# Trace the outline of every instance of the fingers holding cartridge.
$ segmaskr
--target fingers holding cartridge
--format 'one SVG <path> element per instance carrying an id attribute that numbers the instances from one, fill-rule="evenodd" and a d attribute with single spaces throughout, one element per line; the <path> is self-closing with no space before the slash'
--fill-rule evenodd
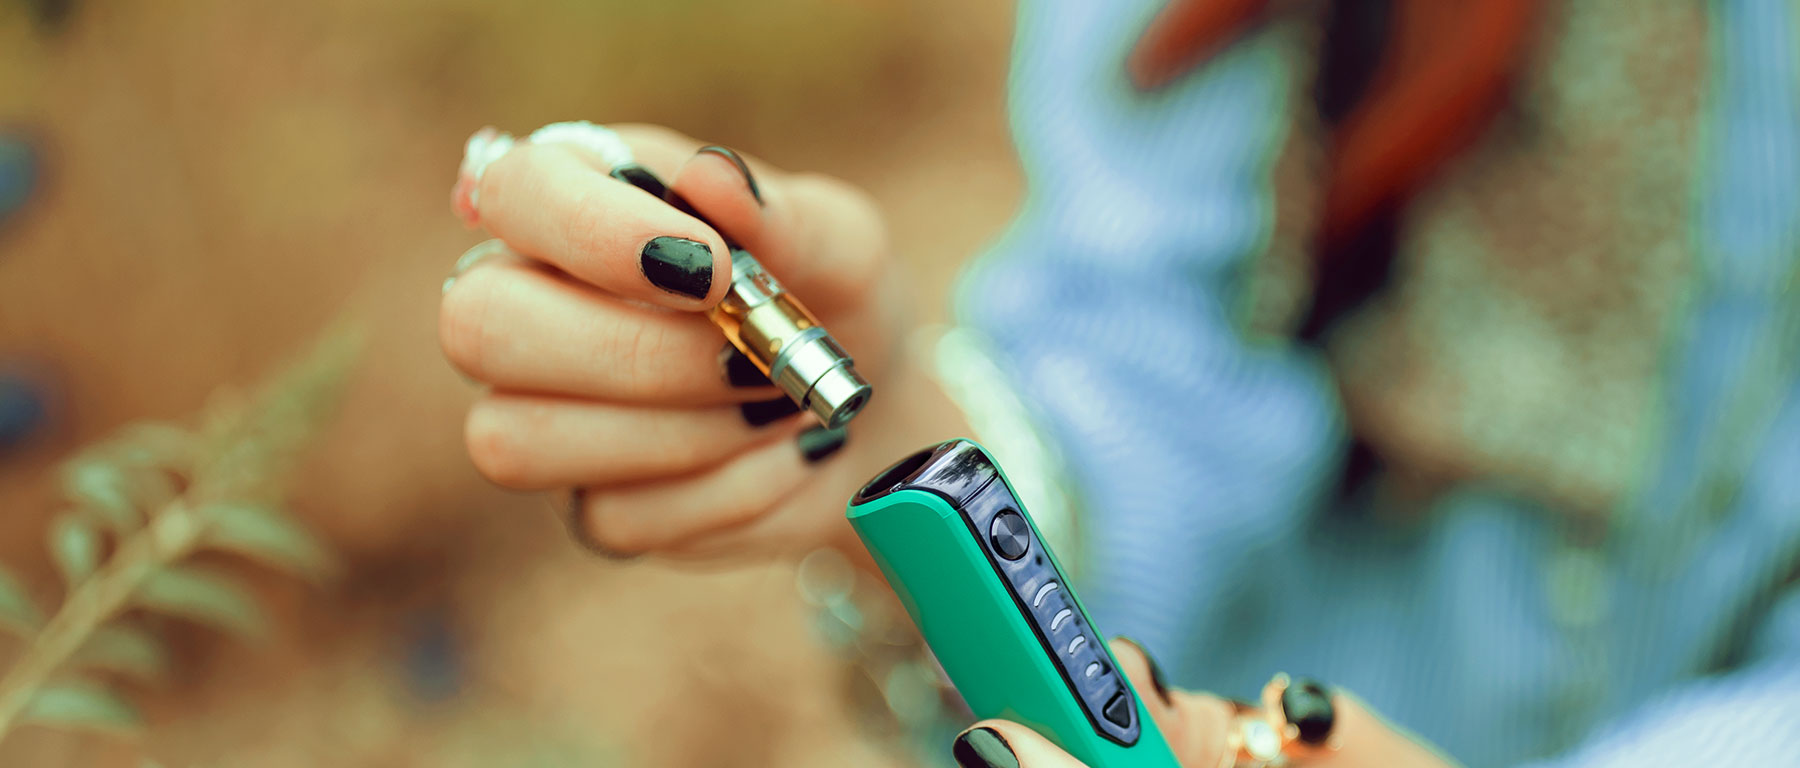
<path id="1" fill-rule="evenodd" d="M 582 486 L 601 487 L 679 478 L 722 464 L 761 443 L 793 435 L 807 426 L 799 413 L 753 426 L 734 405 L 697 409 L 659 409 L 537 395 L 495 392 L 480 398 L 471 409 L 465 423 L 465 443 L 476 468 L 497 485 L 519 490 L 545 490 Z"/>
<path id="2" fill-rule="evenodd" d="M 569 124 L 547 126 L 522 139 L 487 128 L 472 137 L 451 201 L 459 218 L 497 238 L 469 252 L 444 284 L 439 341 L 451 364 L 485 389 L 464 425 L 467 448 L 478 471 L 507 488 L 580 491 L 576 524 L 610 550 L 713 559 L 816 546 L 848 532 L 840 513 L 843 493 L 872 462 L 846 445 L 846 431 L 822 428 L 817 382 L 806 374 L 828 356 L 772 360 L 775 349 L 832 351 L 816 332 L 792 345 L 792 337 L 747 335 L 741 331 L 808 331 L 822 326 L 867 382 L 882 377 L 904 332 L 901 289 L 880 278 L 887 252 L 884 230 L 869 197 L 847 185 L 811 174 L 786 173 L 751 157 L 656 126 Z M 721 301 L 756 287 L 783 310 L 749 317 L 750 302 Z M 733 245 L 751 253 L 739 261 L 761 265 L 734 292 Z M 767 379 L 778 361 L 787 375 L 780 390 Z"/>
<path id="3" fill-rule="evenodd" d="M 516 250 L 615 295 L 677 309 L 698 310 L 717 302 L 730 282 L 730 256 L 722 238 L 708 226 L 644 192 L 605 175 L 570 148 L 557 145 L 521 144 L 488 166 L 478 183 L 480 223 Z"/>
<path id="4" fill-rule="evenodd" d="M 621 300 L 591 286 L 523 259 L 488 260 L 459 275 L 444 293 L 439 320 L 440 345 L 449 361 L 466 375 L 497 389 L 661 406 L 707 406 L 773 398 L 780 394 L 757 370 L 729 367 L 719 356 L 724 343 L 717 328 L 699 316 Z"/>

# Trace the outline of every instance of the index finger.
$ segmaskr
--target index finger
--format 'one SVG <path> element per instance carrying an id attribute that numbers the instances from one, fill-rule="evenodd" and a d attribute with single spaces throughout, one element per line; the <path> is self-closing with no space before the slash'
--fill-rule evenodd
<path id="1" fill-rule="evenodd" d="M 600 173 L 567 147 L 522 142 L 486 168 L 479 182 L 480 220 L 487 229 L 516 250 L 616 295 L 683 310 L 699 310 L 718 302 L 730 283 L 730 255 L 720 235 L 704 224 L 635 187 Z"/>

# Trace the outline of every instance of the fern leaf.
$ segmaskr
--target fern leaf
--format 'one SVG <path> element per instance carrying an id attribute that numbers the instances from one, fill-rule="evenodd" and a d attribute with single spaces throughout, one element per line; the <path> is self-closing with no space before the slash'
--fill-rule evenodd
<path id="1" fill-rule="evenodd" d="M 167 650 L 157 638 L 140 628 L 117 625 L 106 625 L 96 630 L 72 657 L 71 664 L 76 669 L 96 669 L 118 673 L 139 681 L 150 682 L 161 680 L 167 671 L 169 662 Z"/>
<path id="2" fill-rule="evenodd" d="M 248 504 L 223 504 L 207 508 L 203 513 L 211 519 L 212 524 L 205 542 L 213 547 L 238 553 L 270 566 L 318 581 L 325 580 L 335 569 L 335 563 L 327 548 L 308 530 L 292 518 L 273 507 Z"/>
<path id="3" fill-rule="evenodd" d="M 132 731 L 142 724 L 136 709 L 115 693 L 104 688 L 84 683 L 62 683 L 48 685 L 38 691 L 25 709 L 23 721 L 66 729 L 83 729 L 116 732 Z"/>
<path id="4" fill-rule="evenodd" d="M 28 637 L 41 628 L 45 620 L 41 611 L 15 576 L 4 567 L 0 567 L 0 630 L 9 630 L 22 637 Z"/>
<path id="5" fill-rule="evenodd" d="M 167 422 L 140 422 L 126 427 L 111 441 L 120 460 L 134 466 L 186 472 L 192 467 L 199 450 L 199 437 L 189 430 Z"/>
<path id="6" fill-rule="evenodd" d="M 177 483 L 176 475 L 171 474 L 170 470 L 152 467 L 137 467 L 128 471 L 127 478 L 130 483 L 128 492 L 137 508 L 141 510 L 159 509 L 180 495 L 181 489 Z"/>
<path id="7" fill-rule="evenodd" d="M 126 533 L 137 529 L 141 523 L 141 517 L 131 500 L 128 479 L 119 467 L 94 459 L 74 461 L 64 469 L 64 494 L 81 509 L 92 513 L 117 532 Z"/>
<path id="8" fill-rule="evenodd" d="M 256 603 L 239 588 L 221 575 L 189 567 L 171 566 L 148 576 L 135 595 L 135 604 L 157 611 L 193 620 L 235 633 L 252 636 L 262 636 L 266 629 L 266 618 Z"/>
<path id="9" fill-rule="evenodd" d="M 64 514 L 54 521 L 49 532 L 49 547 L 53 557 L 66 582 L 71 588 L 93 572 L 99 561 L 100 537 L 90 521 L 74 514 Z"/>

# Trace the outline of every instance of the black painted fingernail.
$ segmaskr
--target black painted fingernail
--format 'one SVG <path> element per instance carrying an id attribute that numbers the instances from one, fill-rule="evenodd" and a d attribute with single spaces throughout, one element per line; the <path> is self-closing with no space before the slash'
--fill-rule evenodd
<path id="1" fill-rule="evenodd" d="M 1150 673 L 1152 683 L 1157 693 L 1164 703 L 1172 705 L 1172 699 L 1170 695 L 1162 672 L 1155 659 L 1142 644 L 1129 637 L 1119 636 L 1118 639 L 1130 644 L 1144 657 Z"/>
<path id="2" fill-rule="evenodd" d="M 1300 741 L 1315 745 L 1323 745 L 1329 740 L 1335 721 L 1335 710 L 1329 688 L 1315 680 L 1302 678 L 1296 680 L 1283 691 L 1280 702 L 1286 721 L 1297 727 Z"/>
<path id="3" fill-rule="evenodd" d="M 741 351 L 731 344 L 727 344 L 720 352 L 719 363 L 724 377 L 731 386 L 743 388 L 772 386 L 772 381 Z"/>
<path id="4" fill-rule="evenodd" d="M 710 145 L 700 149 L 697 153 L 712 153 L 725 158 L 734 164 L 741 173 L 752 196 L 760 206 L 764 204 L 759 187 L 751 171 L 741 156 L 729 148 L 716 145 Z"/>
<path id="5" fill-rule="evenodd" d="M 952 751 L 954 759 L 961 768 L 1019 768 L 1020 763 L 1008 744 L 998 732 L 990 728 L 980 727 L 965 732 L 956 738 Z"/>
<path id="6" fill-rule="evenodd" d="M 847 439 L 848 430 L 844 427 L 830 429 L 820 426 L 803 431 L 797 439 L 802 454 L 809 463 L 816 463 L 830 456 L 842 448 Z"/>
<path id="7" fill-rule="evenodd" d="M 740 405 L 740 410 L 747 423 L 754 427 L 760 427 L 787 417 L 799 412 L 801 408 L 786 396 L 770 400 L 744 403 Z"/>
<path id="8" fill-rule="evenodd" d="M 641 267 L 646 277 L 655 285 L 663 290 L 696 298 L 704 298 L 709 292 L 712 281 L 713 253 L 704 242 L 675 237 L 663 236 L 650 240 L 644 247 L 641 254 Z"/>
<path id="9" fill-rule="evenodd" d="M 616 167 L 609 175 L 627 183 L 660 199 L 665 198 L 669 193 L 667 185 L 652 172 L 640 165 L 634 164 L 627 164 Z"/>

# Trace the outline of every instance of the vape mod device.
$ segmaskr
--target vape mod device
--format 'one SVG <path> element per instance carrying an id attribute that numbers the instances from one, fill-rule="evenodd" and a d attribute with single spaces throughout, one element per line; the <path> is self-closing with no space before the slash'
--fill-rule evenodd
<path id="1" fill-rule="evenodd" d="M 726 238 L 732 257 L 732 282 L 722 300 L 707 315 L 724 332 L 727 338 L 800 407 L 814 414 L 826 426 L 834 429 L 847 423 L 867 404 L 872 387 L 856 372 L 852 358 L 798 300 L 765 271 L 753 255 Z M 617 162 L 611 175 L 655 196 L 712 227 L 712 223 L 641 165 Z"/>
<path id="2" fill-rule="evenodd" d="M 1062 570 L 992 458 L 975 442 L 958 438 L 923 450 L 884 470 L 862 488 L 848 504 L 847 517 L 964 699 L 979 718 L 1006 718 L 1028 725 L 1093 768 L 1151 767 L 1178 768 L 1177 761 L 1069 585 Z"/>

